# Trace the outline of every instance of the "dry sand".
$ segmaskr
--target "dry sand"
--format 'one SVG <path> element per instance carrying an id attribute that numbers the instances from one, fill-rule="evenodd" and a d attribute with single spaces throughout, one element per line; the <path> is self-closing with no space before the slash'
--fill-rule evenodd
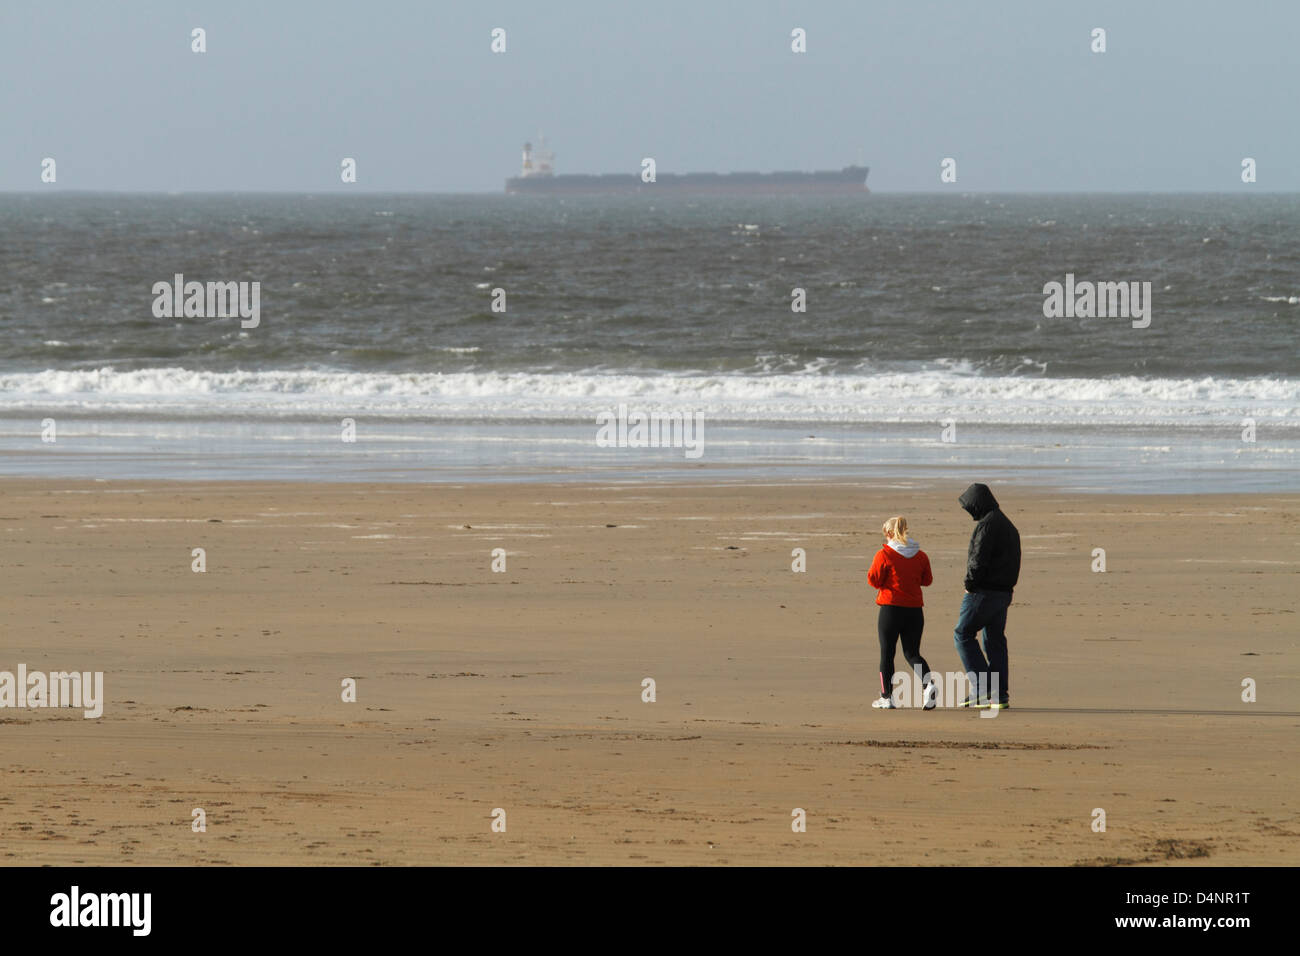
<path id="1" fill-rule="evenodd" d="M 947 483 L 354 485 L 0 481 L 4 632 L 0 669 L 103 670 L 107 705 L 97 721 L 72 710 L 0 709 L 5 787 L 0 799 L 0 859 L 11 864 L 488 864 L 853 864 L 1300 864 L 1299 723 L 1300 495 L 1083 497 L 994 486 L 1023 536 L 1024 568 L 1009 622 L 1013 709 L 991 719 L 957 709 L 876 711 L 875 606 L 864 576 L 886 516 L 906 513 L 935 566 L 922 649 L 936 670 L 959 668 L 951 637 L 971 521 L 955 504 L 966 478 Z M 791 573 L 792 548 L 807 549 L 807 573 Z M 206 548 L 207 573 L 191 572 L 191 548 Z M 358 702 L 341 701 L 341 680 L 356 678 Z M 507 572 L 491 572 L 491 549 L 507 550 Z M 792 809 L 807 810 L 807 833 L 791 832 Z M 1241 681 L 1255 678 L 1259 701 L 1243 704 Z M 506 833 L 490 831 L 493 808 L 506 809 Z M 1107 573 L 1090 571 L 1096 547 L 1106 548 Z M 206 810 L 207 832 L 191 832 L 194 807 Z M 657 701 L 641 702 L 644 677 L 657 681 Z M 1092 832 L 1093 808 L 1106 810 L 1106 833 Z"/>

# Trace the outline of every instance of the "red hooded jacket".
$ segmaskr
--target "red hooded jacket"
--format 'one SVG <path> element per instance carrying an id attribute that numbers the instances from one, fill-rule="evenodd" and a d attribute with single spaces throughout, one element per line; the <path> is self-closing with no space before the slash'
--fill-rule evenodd
<path id="1" fill-rule="evenodd" d="M 908 607 L 923 607 L 922 587 L 929 586 L 933 580 L 928 556 L 911 539 L 901 552 L 888 544 L 878 552 L 868 573 L 868 583 L 879 591 L 875 604 Z"/>

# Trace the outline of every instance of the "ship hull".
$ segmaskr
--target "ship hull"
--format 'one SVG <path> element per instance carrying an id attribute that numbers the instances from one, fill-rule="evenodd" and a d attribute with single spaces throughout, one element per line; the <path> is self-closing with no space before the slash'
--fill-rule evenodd
<path id="1" fill-rule="evenodd" d="M 861 195 L 867 193 L 866 180 L 869 171 L 868 167 L 847 167 L 841 171 L 802 173 L 660 174 L 654 183 L 644 183 L 638 174 L 577 175 L 514 177 L 506 180 L 505 191 L 509 194 L 576 195 L 767 195 Z"/>

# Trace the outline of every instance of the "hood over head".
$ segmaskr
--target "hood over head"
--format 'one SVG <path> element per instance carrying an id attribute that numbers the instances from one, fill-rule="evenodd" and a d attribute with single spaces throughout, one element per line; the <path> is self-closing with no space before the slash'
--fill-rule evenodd
<path id="1" fill-rule="evenodd" d="M 905 558 L 910 558 L 919 552 L 920 548 L 919 544 L 913 539 L 909 537 L 904 545 L 892 539 L 886 542 L 888 547 L 895 551 Z"/>
<path id="2" fill-rule="evenodd" d="M 978 521 L 999 507 L 997 500 L 987 485 L 980 483 L 972 483 L 958 499 L 960 505 L 971 515 L 974 520 Z"/>

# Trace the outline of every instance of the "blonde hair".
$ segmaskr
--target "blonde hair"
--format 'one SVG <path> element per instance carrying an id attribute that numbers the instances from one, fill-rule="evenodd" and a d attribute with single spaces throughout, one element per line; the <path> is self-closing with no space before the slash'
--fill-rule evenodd
<path id="1" fill-rule="evenodd" d="M 908 524 L 906 518 L 902 516 L 894 516 L 885 521 L 882 527 L 882 532 L 887 540 L 891 539 L 899 542 L 905 544 L 908 538 Z"/>

